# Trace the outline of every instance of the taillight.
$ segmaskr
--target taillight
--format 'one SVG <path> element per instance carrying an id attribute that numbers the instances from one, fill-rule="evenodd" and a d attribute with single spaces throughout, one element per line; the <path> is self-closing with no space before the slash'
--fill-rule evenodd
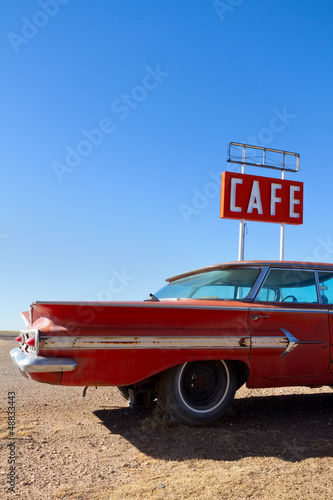
<path id="1" fill-rule="evenodd" d="M 34 347 L 35 345 L 35 337 L 33 337 L 29 338 L 28 340 L 26 340 L 25 344 L 30 345 L 28 346 Z"/>
<path id="2" fill-rule="evenodd" d="M 20 341 L 21 348 L 30 353 L 38 355 L 39 353 L 39 330 L 35 329 L 33 330 L 22 330 L 21 329 L 20 334 L 16 339 L 19 343 Z"/>

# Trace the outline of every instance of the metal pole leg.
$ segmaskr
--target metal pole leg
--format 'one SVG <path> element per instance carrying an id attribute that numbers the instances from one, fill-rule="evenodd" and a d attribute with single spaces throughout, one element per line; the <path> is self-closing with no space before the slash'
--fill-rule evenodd
<path id="1" fill-rule="evenodd" d="M 281 223 L 280 234 L 280 260 L 283 261 L 284 259 L 284 251 L 285 233 L 285 223 Z"/>
<path id="2" fill-rule="evenodd" d="M 240 261 L 244 261 L 244 248 L 245 230 L 245 220 L 241 218 L 240 222 L 239 241 L 239 249 L 238 260 Z"/>

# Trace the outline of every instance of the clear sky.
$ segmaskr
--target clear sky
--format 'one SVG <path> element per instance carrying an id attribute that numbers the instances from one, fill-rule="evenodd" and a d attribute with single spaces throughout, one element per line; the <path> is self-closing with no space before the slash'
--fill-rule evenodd
<path id="1" fill-rule="evenodd" d="M 285 259 L 333 262 L 332 197 L 332 99 L 333 5 L 331 0 L 171 0 L 165 1 L 103 0 L 27 0 L 23 2 L 2 2 L 0 8 L 1 45 L 0 200 L 1 330 L 24 327 L 18 313 L 37 300 L 142 300 L 163 286 L 165 278 L 198 267 L 238 259 L 238 222 L 219 218 L 221 172 L 233 168 L 225 161 L 229 141 L 246 142 L 301 153 L 301 168 L 299 174 L 287 174 L 286 178 L 304 182 L 304 226 L 287 226 Z M 279 225 L 251 222 L 247 227 L 245 259 L 279 259 Z M 272 171 L 249 167 L 246 173 L 280 176 Z"/>

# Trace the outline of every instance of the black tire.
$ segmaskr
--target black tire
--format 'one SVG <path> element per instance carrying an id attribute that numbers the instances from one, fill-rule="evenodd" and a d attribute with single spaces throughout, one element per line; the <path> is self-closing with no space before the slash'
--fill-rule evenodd
<path id="1" fill-rule="evenodd" d="M 159 391 L 160 401 L 162 406 L 169 415 L 178 421 L 188 425 L 204 425 L 215 421 L 224 415 L 232 403 L 237 387 L 237 373 L 231 361 L 197 361 L 185 363 L 172 368 L 166 371 L 161 375 Z"/>
<path id="2" fill-rule="evenodd" d="M 117 388 L 119 392 L 124 399 L 128 401 L 129 400 L 129 396 L 128 387 L 126 386 L 118 386 Z"/>

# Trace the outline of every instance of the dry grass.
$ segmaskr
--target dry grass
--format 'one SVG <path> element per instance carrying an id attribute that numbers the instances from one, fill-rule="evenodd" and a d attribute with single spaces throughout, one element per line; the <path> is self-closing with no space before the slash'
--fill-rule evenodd
<path id="1" fill-rule="evenodd" d="M 332 468 L 325 460 L 319 469 L 316 463 L 312 460 L 287 465 L 282 460 L 267 458 L 254 459 L 250 458 L 236 464 L 229 462 L 220 463 L 215 461 L 195 460 L 183 462 L 176 461 L 166 462 L 155 461 L 142 473 L 138 475 L 135 470 L 130 468 L 126 470 L 127 480 L 119 486 L 109 486 L 102 489 L 97 485 L 91 485 L 84 491 L 81 485 L 63 487 L 58 490 L 57 498 L 104 499 L 112 499 L 116 500 L 131 499 L 163 500 L 168 499 L 223 499 L 230 500 L 237 499 L 287 500 L 304 499 L 315 500 L 332 498 Z"/>
<path id="2" fill-rule="evenodd" d="M 123 485 L 109 492 L 109 498 L 117 499 L 151 499 L 174 498 L 178 500 L 195 498 L 248 499 L 273 499 L 289 500 L 297 498 L 311 499 L 315 500 L 332 497 L 332 475 L 329 480 L 320 472 L 313 473 L 311 462 L 307 461 L 286 467 L 282 461 L 267 459 L 246 459 L 236 465 L 227 462 L 222 464 L 215 461 L 194 460 L 186 463 L 172 462 L 163 467 L 163 474 L 157 474 L 158 466 L 143 477 L 129 484 Z"/>
<path id="3" fill-rule="evenodd" d="M 25 500 L 52 498 L 88 500 L 92 499 L 131 500 L 141 499 L 154 500 L 188 499 L 265 500 L 333 500 L 333 391 L 326 387 L 320 389 L 294 388 L 255 390 L 240 389 L 231 412 L 222 420 L 204 428 L 192 428 L 170 422 L 163 413 L 128 409 L 114 388 L 102 388 L 88 392 L 85 399 L 80 398 L 80 388 L 66 388 L 34 383 L 22 378 L 12 365 L 8 353 L 14 343 L 5 341 L 6 350 L 0 348 L 0 374 L 3 378 L 3 402 L 6 402 L 7 391 L 16 391 L 17 421 L 16 435 L 18 467 L 18 498 Z M 0 498 L 14 498 L 5 494 L 5 476 L 7 464 L 7 417 L 5 403 L 0 420 L 0 457 L 1 461 Z"/>

